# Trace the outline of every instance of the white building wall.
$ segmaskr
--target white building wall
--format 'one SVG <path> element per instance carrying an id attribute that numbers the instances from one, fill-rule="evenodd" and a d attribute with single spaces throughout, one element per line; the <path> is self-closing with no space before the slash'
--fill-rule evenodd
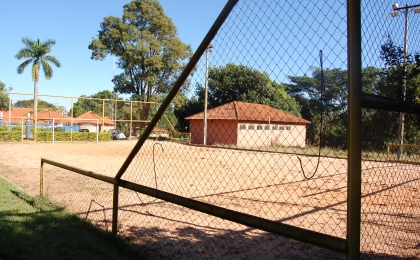
<path id="1" fill-rule="evenodd" d="M 306 131 L 306 125 L 290 125 L 268 124 L 260 124 L 242 123 L 238 123 L 238 146 L 243 147 L 260 147 L 272 145 L 282 146 L 286 146 L 305 147 Z"/>
<path id="2" fill-rule="evenodd" d="M 80 129 L 88 129 L 90 133 L 91 132 L 96 132 L 97 130 L 101 132 L 108 132 L 110 130 L 115 128 L 114 126 L 110 125 L 104 125 L 104 127 L 103 128 L 101 124 L 98 124 L 98 129 L 96 125 L 96 124 L 81 123 L 80 125 L 79 123 Z"/>

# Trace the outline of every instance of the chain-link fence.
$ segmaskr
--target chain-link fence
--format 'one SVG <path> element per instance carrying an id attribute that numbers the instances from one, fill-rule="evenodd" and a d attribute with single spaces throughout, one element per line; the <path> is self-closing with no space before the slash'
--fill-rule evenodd
<path id="1" fill-rule="evenodd" d="M 418 157 L 419 133 L 418 108 L 411 109 L 418 101 L 417 69 L 418 65 L 419 42 L 418 33 L 420 17 L 417 17 L 420 2 L 407 0 L 398 4 L 393 2 L 379 3 L 372 1 L 362 1 L 362 92 L 368 94 L 388 98 L 384 103 L 375 109 L 370 109 L 373 102 L 366 102 L 362 111 L 362 145 L 364 161 L 362 168 L 362 206 L 361 251 L 373 251 L 384 254 L 416 258 L 420 257 L 419 243 L 420 239 L 418 219 L 420 217 L 419 188 L 419 170 Z"/>
<path id="2" fill-rule="evenodd" d="M 416 7 L 401 10 L 377 1 L 361 2 L 361 12 L 354 14 L 346 1 L 245 1 L 230 1 L 206 37 L 177 83 L 143 133 L 140 139 L 114 179 L 107 181 L 121 187 L 114 190 L 113 232 L 129 238 L 159 259 L 339 259 L 349 258 L 376 259 L 399 259 L 420 257 L 418 220 L 420 216 L 418 147 L 417 66 L 416 45 L 410 46 L 411 59 L 400 43 L 405 26 L 395 27 L 390 12 L 398 12 L 404 17 Z M 188 129 L 189 135 L 178 138 L 155 128 L 171 100 L 188 76 L 186 83 L 195 90 L 193 96 L 178 113 L 179 126 Z M 348 28 L 360 30 L 360 25 L 351 23 L 346 13 L 361 18 L 361 63 L 357 69 L 350 66 L 352 57 Z M 350 111 L 352 103 L 349 92 L 356 93 L 363 108 L 358 110 L 359 122 Z M 108 206 L 89 197 L 91 207 L 101 205 L 108 210 L 111 204 L 111 188 L 106 198 Z M 360 69 L 359 84 L 351 83 L 353 70 Z M 413 19 L 407 32 L 414 32 L 418 23 Z M 359 136 L 354 137 L 352 126 L 356 126 Z M 355 85 L 364 92 L 352 91 Z"/>

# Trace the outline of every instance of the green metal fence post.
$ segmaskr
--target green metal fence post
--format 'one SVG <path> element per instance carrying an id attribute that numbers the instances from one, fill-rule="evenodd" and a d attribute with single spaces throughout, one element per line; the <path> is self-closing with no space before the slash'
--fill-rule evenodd
<path id="1" fill-rule="evenodd" d="M 44 180 L 44 162 L 41 158 L 40 176 L 40 195 L 43 196 L 43 192 Z"/>
<path id="2" fill-rule="evenodd" d="M 348 186 L 347 217 L 347 232 L 348 248 L 347 259 L 360 259 L 360 241 L 361 219 L 361 102 L 361 48 L 361 0 L 347 0 L 348 34 L 348 97 Z"/>
<path id="3" fill-rule="evenodd" d="M 114 184 L 113 195 L 113 204 L 112 223 L 112 233 L 115 237 L 117 235 L 118 223 L 118 208 L 119 190 L 119 186 L 118 184 Z"/>

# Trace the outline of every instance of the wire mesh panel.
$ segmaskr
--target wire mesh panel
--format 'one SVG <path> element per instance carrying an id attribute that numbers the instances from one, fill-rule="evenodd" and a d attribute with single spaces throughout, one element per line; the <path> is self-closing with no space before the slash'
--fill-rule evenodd
<path id="1" fill-rule="evenodd" d="M 185 105 L 176 111 L 179 126 L 187 129 L 190 134 L 190 144 L 173 141 L 148 140 L 140 149 L 122 179 L 162 191 L 227 209 L 342 239 L 346 239 L 347 168 L 346 151 L 346 65 L 346 1 L 309 2 L 283 1 L 248 1 L 239 1 L 200 60 L 186 83 L 192 91 Z M 169 257 L 192 259 L 191 255 L 215 259 L 257 257 L 263 255 L 266 259 L 286 258 L 305 259 L 309 256 L 322 259 L 326 257 L 343 258 L 344 254 L 322 249 L 193 211 L 129 191 L 121 191 L 119 220 L 120 234 L 138 235 L 141 243 Z M 158 241 L 166 241 L 169 246 L 162 246 Z M 178 249 L 182 256 L 175 255 Z M 131 215 L 134 211 L 140 214 Z"/>
<path id="2" fill-rule="evenodd" d="M 161 259 L 344 259 L 351 231 L 347 204 L 356 194 L 348 194 L 348 181 L 353 173 L 348 173 L 348 124 L 348 90 L 346 1 L 266 1 L 244 0 L 237 4 L 200 59 L 184 86 L 192 90 L 184 105 L 169 107 L 160 119 L 150 121 L 151 126 L 141 125 L 144 134 L 135 148 L 135 157 L 130 155 L 115 178 L 120 186 L 117 231 Z M 396 30 L 391 17 L 398 19 L 418 12 L 414 2 L 404 7 L 387 7 L 376 1 L 362 1 L 362 101 L 362 167 L 361 236 L 360 247 L 362 259 L 420 258 L 419 215 L 419 123 L 418 110 L 402 111 L 418 103 L 418 41 L 414 39 L 412 47 L 408 47 L 418 23 L 404 29 L 402 35 Z M 96 221 L 106 223 L 112 199 L 110 186 L 73 177 L 73 173 L 51 168 L 51 173 L 56 184 L 46 185 L 46 192 L 50 198 L 61 192 L 56 199 L 66 205 L 76 202 L 75 212 L 95 217 Z M 373 108 L 367 102 L 372 96 L 404 106 Z M 313 237 L 322 237 L 330 241 L 346 242 L 344 247 L 319 243 Z M 279 227 L 292 229 L 296 234 L 281 232 L 266 232 Z M 82 197 L 72 191 L 84 189 L 94 192 Z M 267 224 L 245 224 L 245 219 Z M 398 42 L 404 34 L 403 48 Z"/>
<path id="3" fill-rule="evenodd" d="M 380 254 L 404 257 L 420 257 L 420 252 L 419 244 L 420 238 L 418 217 L 420 217 L 420 165 L 418 161 L 418 145 L 397 145 L 398 139 L 398 123 L 399 113 L 376 110 L 376 111 L 365 109 L 363 128 L 370 131 L 362 131 L 366 134 L 363 144 L 364 149 L 363 154 L 364 159 L 362 170 L 362 221 L 361 238 L 362 252 L 374 251 Z M 388 125 L 381 124 L 375 125 L 374 129 L 370 129 L 370 117 L 376 117 L 389 118 Z M 408 122 L 414 119 L 413 115 L 406 116 Z M 377 255 L 371 259 L 382 259 Z M 374 131 L 375 138 L 369 132 Z"/>
<path id="4" fill-rule="evenodd" d="M 43 171 L 44 172 L 43 185 L 43 195 L 49 199 L 60 204 L 68 210 L 104 229 L 111 231 L 112 211 L 112 199 L 113 185 L 87 176 L 49 164 L 45 163 Z"/>
<path id="5" fill-rule="evenodd" d="M 362 144 L 364 160 L 362 170 L 362 252 L 378 252 L 370 259 L 383 259 L 378 256 L 385 255 L 404 258 L 420 258 L 420 253 L 419 243 L 420 239 L 418 219 L 420 215 L 419 190 L 420 186 L 419 180 L 420 176 L 418 163 L 419 127 L 418 115 L 401 112 L 392 112 L 396 107 L 389 105 L 381 109 L 362 109 Z M 397 104 L 404 101 L 414 104 L 418 103 L 418 64 L 419 40 L 418 31 L 420 23 L 419 8 L 419 2 L 409 0 L 401 3 L 372 1 L 362 1 L 362 92 L 397 100 Z"/>

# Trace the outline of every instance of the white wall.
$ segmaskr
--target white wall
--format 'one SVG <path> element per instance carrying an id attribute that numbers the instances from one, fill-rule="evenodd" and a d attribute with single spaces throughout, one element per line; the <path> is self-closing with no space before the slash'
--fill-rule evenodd
<path id="1" fill-rule="evenodd" d="M 293 125 L 263 124 L 243 123 L 239 123 L 237 128 L 238 134 L 238 141 L 237 145 L 243 147 L 261 147 L 271 145 L 286 146 L 290 146 L 305 147 L 306 131 L 306 125 Z M 245 125 L 245 129 L 240 129 L 244 127 Z M 269 126 L 269 130 L 267 129 Z"/>

